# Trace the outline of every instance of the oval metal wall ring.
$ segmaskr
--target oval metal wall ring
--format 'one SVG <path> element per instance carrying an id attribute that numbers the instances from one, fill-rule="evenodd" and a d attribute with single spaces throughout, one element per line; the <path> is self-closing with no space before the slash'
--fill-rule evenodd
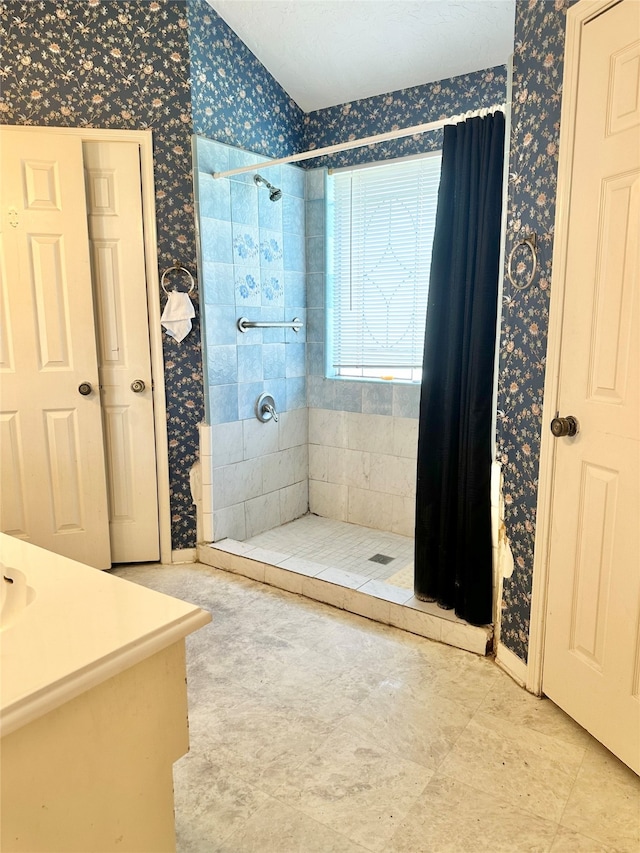
<path id="1" fill-rule="evenodd" d="M 163 290 L 167 294 L 169 293 L 165 286 L 165 281 L 168 274 L 172 272 L 181 272 L 185 273 L 189 280 L 190 284 L 189 288 L 186 292 L 190 294 L 193 290 L 195 285 L 194 279 L 190 271 L 181 265 L 176 263 L 171 267 L 167 269 L 162 273 L 161 282 L 160 282 Z"/>
<path id="2" fill-rule="evenodd" d="M 523 290 L 529 287 L 532 283 L 537 270 L 537 235 L 532 233 L 514 245 L 508 257 L 507 271 L 507 275 L 513 287 L 517 290 Z M 531 251 L 532 259 L 532 268 L 526 282 L 520 285 L 514 280 L 512 266 L 514 255 L 516 251 L 520 246 L 526 246 Z"/>

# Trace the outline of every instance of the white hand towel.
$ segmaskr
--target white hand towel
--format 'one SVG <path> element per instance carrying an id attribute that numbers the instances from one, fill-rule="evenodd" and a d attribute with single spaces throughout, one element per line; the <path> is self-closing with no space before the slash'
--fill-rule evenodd
<path id="1" fill-rule="evenodd" d="M 191 318 L 195 316 L 194 306 L 188 294 L 183 291 L 169 291 L 168 298 L 161 317 L 161 323 L 165 328 L 168 335 L 174 338 L 177 342 L 181 342 L 185 338 L 192 328 Z"/>

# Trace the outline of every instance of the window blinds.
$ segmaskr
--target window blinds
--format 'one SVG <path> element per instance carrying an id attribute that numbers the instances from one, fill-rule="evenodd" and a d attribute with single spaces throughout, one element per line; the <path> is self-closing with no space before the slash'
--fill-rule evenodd
<path id="1" fill-rule="evenodd" d="M 440 153 L 418 159 L 338 172 L 329 177 L 330 203 L 328 210 L 330 241 L 329 264 L 332 280 L 330 308 L 334 369 L 348 373 L 353 368 L 364 369 L 366 375 L 393 375 L 394 369 L 420 369 L 422 362 L 428 287 L 440 172 L 441 157 Z"/>

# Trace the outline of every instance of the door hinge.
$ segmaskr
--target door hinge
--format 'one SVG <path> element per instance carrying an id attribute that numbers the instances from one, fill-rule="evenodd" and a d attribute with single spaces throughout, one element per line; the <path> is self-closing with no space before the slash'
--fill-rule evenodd
<path id="1" fill-rule="evenodd" d="M 18 211 L 14 208 L 10 208 L 8 212 L 9 220 L 9 225 L 14 228 L 18 227 L 19 223 Z"/>

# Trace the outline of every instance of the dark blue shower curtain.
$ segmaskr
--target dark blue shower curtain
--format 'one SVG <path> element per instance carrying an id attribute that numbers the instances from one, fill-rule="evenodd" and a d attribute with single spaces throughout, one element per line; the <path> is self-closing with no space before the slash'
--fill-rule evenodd
<path id="1" fill-rule="evenodd" d="M 474 625 L 492 622 L 492 553 L 490 499 L 492 406 L 501 220 L 505 115 L 499 112 L 483 118 L 475 118 L 444 128 L 442 168 L 432 258 L 426 325 L 418 443 L 415 545 L 415 596 L 422 600 L 435 601 Z"/>

